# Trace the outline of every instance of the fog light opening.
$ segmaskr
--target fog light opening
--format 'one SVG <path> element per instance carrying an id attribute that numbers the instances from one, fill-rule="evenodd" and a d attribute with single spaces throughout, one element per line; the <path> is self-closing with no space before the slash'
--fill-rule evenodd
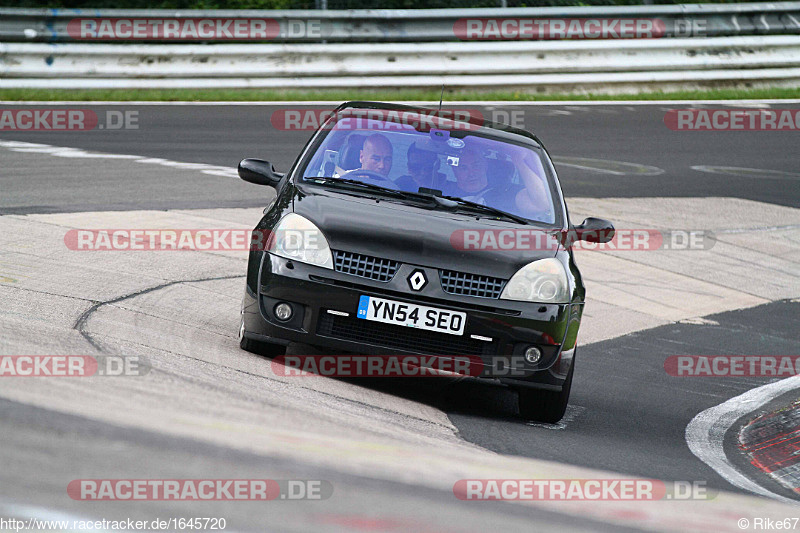
<path id="1" fill-rule="evenodd" d="M 525 360 L 530 364 L 534 364 L 538 363 L 541 358 L 541 350 L 535 346 L 531 346 L 526 349 L 524 353 Z"/>
<path id="2" fill-rule="evenodd" d="M 274 313 L 277 319 L 283 321 L 287 321 L 292 318 L 293 312 L 292 307 L 288 303 L 282 302 L 276 305 L 274 309 Z"/>

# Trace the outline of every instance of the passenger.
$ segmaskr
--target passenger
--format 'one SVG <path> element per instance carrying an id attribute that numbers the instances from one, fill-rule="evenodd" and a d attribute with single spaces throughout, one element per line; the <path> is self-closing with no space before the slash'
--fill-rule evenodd
<path id="1" fill-rule="evenodd" d="M 418 148 L 414 142 L 409 147 L 407 153 L 407 161 L 408 175 L 402 176 L 395 181 L 396 185 L 402 190 L 407 191 L 416 192 L 422 187 L 431 189 L 442 190 L 447 177 L 444 174 L 437 172 L 439 165 L 439 159 L 436 153 Z"/>
<path id="2" fill-rule="evenodd" d="M 468 147 L 462 152 L 457 165 L 452 168 L 457 181 L 445 194 L 496 208 L 510 213 L 532 218 L 549 210 L 548 195 L 543 182 L 544 172 L 540 159 L 532 152 L 523 149 L 513 150 L 511 157 L 519 172 L 523 185 L 501 187 L 497 184 L 489 183 L 487 172 L 489 162 L 476 147 Z"/>

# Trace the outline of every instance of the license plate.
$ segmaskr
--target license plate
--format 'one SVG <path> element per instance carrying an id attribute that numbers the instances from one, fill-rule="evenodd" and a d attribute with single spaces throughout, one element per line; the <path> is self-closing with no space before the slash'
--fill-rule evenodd
<path id="1" fill-rule="evenodd" d="M 395 301 L 362 295 L 359 302 L 357 317 L 363 319 L 380 322 L 456 335 L 463 334 L 466 321 L 466 313 Z"/>

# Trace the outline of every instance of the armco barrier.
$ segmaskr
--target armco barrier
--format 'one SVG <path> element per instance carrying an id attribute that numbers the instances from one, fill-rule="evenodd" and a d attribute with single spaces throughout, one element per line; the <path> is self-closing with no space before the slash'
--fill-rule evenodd
<path id="1" fill-rule="evenodd" d="M 508 89 L 541 92 L 622 92 L 730 87 L 800 87 L 800 2 L 772 3 L 454 10 L 362 11 L 210 11 L 32 10 L 0 8 L 0 88 L 264 88 L 287 89 L 388 87 L 440 88 Z M 169 19 L 181 21 L 204 18 L 256 20 L 269 39 L 264 42 L 191 42 L 104 41 L 74 39 L 76 19 Z M 633 39 L 495 40 L 465 40 L 457 28 L 466 17 L 561 19 L 602 18 L 661 20 L 659 38 Z"/>
<path id="2" fill-rule="evenodd" d="M 0 44 L 0 52 L 7 60 L 0 71 L 2 78 L 139 78 L 144 74 L 150 78 L 233 78 L 304 77 L 479 75 L 611 72 L 658 72 L 682 70 L 786 68 L 800 67 L 800 36 L 737 37 L 735 38 L 594 41 L 526 41 L 478 43 L 332 44 L 264 45 L 178 45 L 28 44 L 16 43 Z"/>
<path id="3" fill-rule="evenodd" d="M 576 41 L 539 41 L 442 43 L 310 44 L 274 45 L 248 44 L 214 45 L 140 45 L 1 43 L 0 88 L 20 87 L 39 88 L 221 88 L 226 87 L 321 88 L 377 86 L 435 88 L 444 83 L 449 87 L 497 88 L 502 87 L 539 90 L 605 90 L 624 92 L 643 88 L 739 86 L 798 86 L 800 75 L 800 36 L 752 36 L 696 39 Z"/>
<path id="4" fill-rule="evenodd" d="M 389 10 L 306 11 L 194 10 L 140 10 L 35 9 L 0 8 L 0 40 L 23 42 L 66 42 L 75 40 L 68 30 L 69 21 L 85 18 L 125 18 L 132 19 L 153 18 L 188 19 L 213 18 L 238 19 L 257 18 L 273 20 L 281 28 L 277 35 L 268 40 L 284 42 L 419 42 L 459 40 L 454 31 L 457 22 L 466 18 L 590 18 L 595 19 L 624 18 L 653 18 L 663 20 L 666 37 L 697 37 L 800 34 L 800 2 L 751 2 L 753 3 L 571 7 L 482 9 Z M 306 20 L 318 23 L 318 32 L 303 31 Z M 195 42 L 208 40 L 196 37 Z"/>

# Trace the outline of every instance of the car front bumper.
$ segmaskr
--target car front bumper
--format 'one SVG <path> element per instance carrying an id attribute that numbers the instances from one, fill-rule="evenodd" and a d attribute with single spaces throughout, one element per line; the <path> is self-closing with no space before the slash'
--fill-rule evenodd
<path id="1" fill-rule="evenodd" d="M 575 345 L 563 350 L 568 328 L 577 328 L 583 304 L 541 304 L 447 294 L 441 290 L 437 269 L 403 264 L 390 282 L 380 282 L 290 260 L 264 252 L 260 267 L 256 292 L 248 285 L 242 305 L 242 317 L 246 336 L 251 339 L 283 344 L 294 342 L 312 345 L 329 351 L 376 355 L 479 356 L 482 362 L 480 378 L 495 379 L 508 385 L 560 390 L 572 363 Z M 371 296 L 465 312 L 467 320 L 463 335 L 452 335 L 355 318 L 361 295 Z M 405 282 L 411 271 L 423 269 L 429 281 L 428 287 L 414 294 Z M 289 303 L 293 310 L 292 318 L 284 322 L 275 317 L 274 307 L 281 302 Z M 523 353 L 528 346 L 536 346 L 543 352 L 540 361 L 534 365 L 524 360 Z"/>

